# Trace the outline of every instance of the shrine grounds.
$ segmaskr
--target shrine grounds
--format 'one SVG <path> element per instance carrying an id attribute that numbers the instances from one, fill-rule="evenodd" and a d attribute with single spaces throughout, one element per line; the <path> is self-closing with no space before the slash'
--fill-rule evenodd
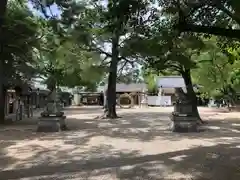
<path id="1" fill-rule="evenodd" d="M 102 119 L 104 120 L 94 119 L 98 115 L 102 114 L 103 110 L 99 107 L 72 107 L 66 109 L 68 131 L 56 133 L 35 133 L 38 113 L 35 114 L 34 118 L 8 125 L 0 128 L 0 180 L 96 180 L 240 180 L 240 113 L 228 112 L 224 109 L 204 108 L 199 108 L 202 118 L 209 123 L 201 127 L 201 132 L 195 133 L 174 133 L 170 132 L 168 126 L 170 122 L 169 116 L 173 107 L 156 107 L 125 109 L 118 109 L 118 115 L 123 118 L 112 120 Z"/>

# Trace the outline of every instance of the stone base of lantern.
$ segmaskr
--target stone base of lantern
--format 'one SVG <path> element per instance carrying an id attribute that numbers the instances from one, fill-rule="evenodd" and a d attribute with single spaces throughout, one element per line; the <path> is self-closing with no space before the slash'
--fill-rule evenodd
<path id="1" fill-rule="evenodd" d="M 199 131 L 198 126 L 198 118 L 189 114 L 178 114 L 173 112 L 170 118 L 171 118 L 171 123 L 170 127 L 171 131 L 176 132 L 197 132 Z"/>
<path id="2" fill-rule="evenodd" d="M 37 132 L 57 132 L 62 131 L 67 129 L 66 123 L 65 122 L 66 116 L 59 116 L 61 117 L 55 116 L 42 116 L 41 118 L 40 116 L 38 123 Z"/>

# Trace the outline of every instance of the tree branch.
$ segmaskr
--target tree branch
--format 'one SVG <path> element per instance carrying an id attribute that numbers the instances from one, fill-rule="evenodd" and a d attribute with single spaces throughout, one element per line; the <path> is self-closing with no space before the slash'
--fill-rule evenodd
<path id="1" fill-rule="evenodd" d="M 194 12 L 208 3 L 209 3 L 209 1 L 204 1 L 200 3 L 195 4 L 190 11 L 187 16 L 184 13 L 180 6 L 179 0 L 178 2 L 177 0 L 176 5 L 179 11 L 179 22 L 177 26 L 177 29 L 181 32 L 190 32 L 203 33 L 220 36 L 223 36 L 231 38 L 235 38 L 240 39 L 240 30 L 234 29 L 230 29 L 218 27 L 208 26 L 199 25 L 189 24 L 186 22 L 186 18 L 188 17 Z M 221 4 L 217 1 L 212 4 L 210 3 L 210 4 L 213 8 L 214 6 L 218 9 L 222 11 L 234 20 L 239 24 L 240 22 L 240 18 L 231 12 Z"/>
<path id="2" fill-rule="evenodd" d="M 222 11 L 226 14 L 231 18 L 237 22 L 239 25 L 240 23 L 240 18 L 234 13 L 229 10 L 225 7 L 224 6 L 222 3 L 217 0 L 215 3 L 216 8 L 217 8 Z"/>
<path id="3" fill-rule="evenodd" d="M 126 61 L 125 61 L 121 68 L 119 70 L 117 74 L 120 74 L 121 75 L 124 68 L 128 62 Z"/>
<path id="4" fill-rule="evenodd" d="M 110 61 L 106 61 L 109 57 L 106 56 L 103 60 L 101 64 L 99 65 L 104 67 L 110 64 Z"/>
<path id="5" fill-rule="evenodd" d="M 187 32 L 204 33 L 214 35 L 220 36 L 224 36 L 230 38 L 235 38 L 240 39 L 240 30 L 231 29 L 227 29 L 218 27 L 205 26 L 199 25 L 188 24 L 184 23 L 185 24 L 179 24 L 177 27 L 180 32 Z"/>
<path id="6" fill-rule="evenodd" d="M 107 57 L 104 58 L 105 61 L 107 58 L 111 58 L 112 56 L 112 54 L 103 50 L 100 48 L 86 48 L 82 50 L 91 51 L 98 52 L 98 53 L 103 54 Z M 127 57 L 120 56 L 119 58 L 118 56 L 118 61 L 124 60 L 125 61 L 133 66 L 133 65 L 135 61 L 132 61 L 126 58 Z"/>

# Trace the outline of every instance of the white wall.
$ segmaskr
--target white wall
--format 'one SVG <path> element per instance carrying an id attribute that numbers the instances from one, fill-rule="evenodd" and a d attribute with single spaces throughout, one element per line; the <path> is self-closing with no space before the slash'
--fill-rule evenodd
<path id="1" fill-rule="evenodd" d="M 171 98 L 171 96 L 148 96 L 148 105 L 159 106 L 168 106 L 172 105 Z"/>
<path id="2" fill-rule="evenodd" d="M 80 98 L 81 98 L 80 94 L 75 94 L 74 93 L 73 98 L 74 105 L 80 105 Z"/>

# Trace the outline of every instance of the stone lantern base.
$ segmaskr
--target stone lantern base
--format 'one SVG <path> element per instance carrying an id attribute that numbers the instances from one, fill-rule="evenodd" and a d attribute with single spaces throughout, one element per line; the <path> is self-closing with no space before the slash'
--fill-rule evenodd
<path id="1" fill-rule="evenodd" d="M 174 107 L 174 111 L 171 115 L 170 118 L 172 122 L 171 123 L 170 127 L 173 132 L 198 132 L 198 117 L 196 117 L 192 110 L 192 108 L 191 104 L 184 102 L 180 103 L 176 103 Z"/>
<path id="2" fill-rule="evenodd" d="M 66 116 L 64 116 L 64 112 L 59 111 L 57 107 L 56 109 L 57 104 L 55 103 L 49 103 L 48 106 L 45 111 L 41 113 L 41 117 L 39 117 L 38 125 L 37 130 L 37 132 L 57 132 L 68 129 L 65 122 Z M 49 108 L 50 107 L 52 108 Z"/>
<path id="3" fill-rule="evenodd" d="M 187 114 L 178 114 L 172 113 L 171 117 L 170 117 L 172 122 L 171 123 L 170 127 L 173 132 L 198 132 L 198 118 Z"/>
<path id="4" fill-rule="evenodd" d="M 68 129 L 66 128 L 66 124 L 65 122 L 66 116 L 59 117 L 53 116 L 50 116 L 46 117 L 39 117 L 38 125 L 37 130 L 37 132 L 57 132 L 62 131 Z"/>

